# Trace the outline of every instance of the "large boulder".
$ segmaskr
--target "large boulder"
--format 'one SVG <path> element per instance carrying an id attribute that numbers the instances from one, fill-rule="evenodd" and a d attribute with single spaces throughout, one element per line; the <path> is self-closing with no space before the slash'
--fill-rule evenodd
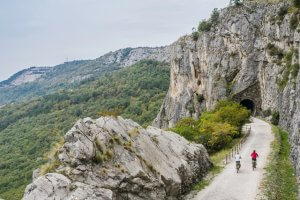
<path id="1" fill-rule="evenodd" d="M 96 120 L 88 118 L 78 121 L 74 127 L 66 134 L 64 146 L 59 150 L 58 157 L 60 165 L 54 172 L 37 178 L 26 188 L 23 200 L 66 199 L 95 199 L 114 200 L 131 199 L 138 200 L 147 199 L 151 200 L 164 199 L 175 199 L 183 193 L 189 190 L 190 186 L 201 179 L 207 172 L 211 165 L 207 152 L 202 145 L 191 143 L 175 133 L 152 127 L 145 129 L 140 126 L 131 120 L 125 120 L 120 117 L 116 118 L 110 117 L 103 117 Z"/>

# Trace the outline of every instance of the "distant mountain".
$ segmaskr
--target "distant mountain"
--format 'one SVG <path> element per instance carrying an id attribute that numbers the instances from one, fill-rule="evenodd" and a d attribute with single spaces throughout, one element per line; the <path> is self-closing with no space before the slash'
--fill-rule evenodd
<path id="1" fill-rule="evenodd" d="M 122 49 L 114 52 L 110 52 L 94 60 L 83 60 L 68 62 L 52 67 L 33 67 L 20 71 L 8 79 L 0 83 L 0 105 L 9 103 L 16 102 L 41 96 L 58 91 L 60 89 L 65 89 L 75 87 L 84 81 L 87 81 L 96 77 L 103 73 L 117 70 L 131 65 L 143 59 L 150 59 L 162 62 L 169 62 L 170 59 L 169 46 L 164 47 L 150 48 L 149 47 L 129 48 Z"/>

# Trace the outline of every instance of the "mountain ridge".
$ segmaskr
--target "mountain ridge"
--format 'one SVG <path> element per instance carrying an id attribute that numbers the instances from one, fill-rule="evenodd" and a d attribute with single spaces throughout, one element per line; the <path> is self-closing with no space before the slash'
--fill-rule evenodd
<path id="1" fill-rule="evenodd" d="M 0 104 L 5 104 L 13 102 L 16 102 L 41 96 L 54 92 L 60 89 L 65 89 L 74 87 L 79 85 L 81 81 L 84 81 L 90 78 L 96 77 L 103 73 L 120 69 L 132 65 L 141 60 L 145 59 L 149 59 L 167 63 L 170 61 L 169 46 L 165 46 L 161 47 L 148 47 L 126 48 L 111 52 L 92 60 L 78 60 L 67 62 L 51 67 L 33 67 L 19 71 L 8 79 L 4 81 L 0 82 Z"/>

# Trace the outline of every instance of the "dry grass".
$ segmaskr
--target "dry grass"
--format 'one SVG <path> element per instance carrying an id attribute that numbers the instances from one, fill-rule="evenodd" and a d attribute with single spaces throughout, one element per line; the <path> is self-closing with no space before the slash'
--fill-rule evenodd
<path id="1" fill-rule="evenodd" d="M 60 164 L 60 162 L 58 158 L 59 151 L 63 145 L 64 144 L 64 140 L 63 138 L 60 140 L 54 145 L 53 146 L 50 151 L 46 154 L 45 153 L 45 157 L 48 159 L 48 163 L 45 164 L 41 166 L 41 170 L 40 175 L 44 175 L 48 173 L 53 172 Z"/>

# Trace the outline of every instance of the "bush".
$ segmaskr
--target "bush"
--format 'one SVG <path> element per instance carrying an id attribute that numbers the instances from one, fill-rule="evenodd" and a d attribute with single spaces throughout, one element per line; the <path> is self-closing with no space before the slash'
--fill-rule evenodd
<path id="1" fill-rule="evenodd" d="M 227 123 L 235 127 L 240 127 L 244 124 L 247 123 L 251 114 L 251 112 L 241 105 L 237 103 L 229 101 L 220 101 L 217 105 L 216 107 L 219 108 L 215 111 L 214 116 L 215 114 L 215 121 L 225 123 Z"/>
<path id="2" fill-rule="evenodd" d="M 216 105 L 215 109 L 210 112 L 204 112 L 198 121 L 191 118 L 185 118 L 178 122 L 172 130 L 177 133 L 184 137 L 190 141 L 192 141 L 203 144 L 209 152 L 217 151 L 227 146 L 231 142 L 233 138 L 239 137 L 241 133 L 241 128 L 243 124 L 247 122 L 250 116 L 250 112 L 245 108 L 239 104 L 234 102 L 228 101 L 221 101 Z"/>
<path id="3" fill-rule="evenodd" d="M 198 94 L 200 95 L 197 95 L 197 99 L 199 103 L 202 103 L 205 99 L 203 95 L 202 94 Z"/>
<path id="4" fill-rule="evenodd" d="M 295 55 L 296 58 L 298 58 L 298 51 L 294 50 L 296 49 L 291 49 L 285 56 L 285 64 L 286 62 L 285 68 L 282 79 L 280 81 L 279 79 L 277 83 L 279 87 L 279 88 L 281 91 L 285 88 L 289 81 L 290 76 L 290 74 L 294 81 L 297 77 L 299 72 L 299 67 L 300 67 L 298 63 L 294 64 L 292 64 L 293 56 Z"/>
<path id="5" fill-rule="evenodd" d="M 198 137 L 197 126 L 197 121 L 192 118 L 184 118 L 175 125 L 171 130 L 186 138 L 187 140 L 192 141 L 196 141 Z"/>
<path id="6" fill-rule="evenodd" d="M 287 13 L 288 13 L 288 7 L 286 6 L 284 6 L 280 8 L 278 14 L 279 20 L 282 21 Z"/>
<path id="7" fill-rule="evenodd" d="M 278 111 L 274 111 L 272 114 L 272 116 L 271 123 L 275 125 L 278 125 L 279 124 L 280 116 L 279 112 Z"/>
<path id="8" fill-rule="evenodd" d="M 206 20 L 202 20 L 199 24 L 198 27 L 198 31 L 201 32 L 207 32 L 211 30 L 212 24 L 212 23 Z"/>
<path id="9" fill-rule="evenodd" d="M 223 148 L 231 142 L 234 137 L 238 132 L 237 128 L 227 123 L 222 123 L 211 121 L 203 121 L 201 124 L 199 131 L 200 135 L 197 142 L 204 144 L 209 150 L 217 151 Z"/>
<path id="10" fill-rule="evenodd" d="M 299 67 L 300 67 L 298 63 L 297 63 L 293 65 L 292 64 L 291 72 L 292 78 L 295 79 L 297 78 L 299 71 Z"/>
<path id="11" fill-rule="evenodd" d="M 300 8 L 300 0 L 293 0 L 293 3 L 294 7 L 299 8 Z"/>
<path id="12" fill-rule="evenodd" d="M 270 55 L 273 56 L 277 56 L 277 58 L 281 60 L 284 56 L 283 50 L 280 49 L 273 44 L 269 43 L 267 46 L 267 50 L 268 49 Z"/>
<path id="13" fill-rule="evenodd" d="M 211 16 L 210 20 L 212 24 L 213 25 L 217 25 L 219 22 L 219 16 L 220 14 L 217 8 L 215 8 L 212 13 Z"/>
<path id="14" fill-rule="evenodd" d="M 192 39 L 195 41 L 197 41 L 199 37 L 199 32 L 193 32 L 192 35 Z"/>
<path id="15" fill-rule="evenodd" d="M 293 14 L 290 21 L 290 28 L 294 30 L 298 27 L 299 21 L 299 19 L 297 15 L 295 14 Z"/>
<path id="16" fill-rule="evenodd" d="M 272 113 L 271 109 L 269 107 L 268 109 L 263 111 L 263 116 L 265 117 L 269 117 Z"/>
<path id="17" fill-rule="evenodd" d="M 239 6 L 243 4 L 242 3 L 241 0 L 233 0 L 233 2 L 235 6 Z"/>
<path id="18" fill-rule="evenodd" d="M 211 28 L 219 23 L 219 16 L 220 14 L 217 8 L 215 8 L 212 13 L 211 16 L 212 17 L 208 20 L 203 20 L 199 23 L 198 27 L 198 31 L 201 32 L 207 32 L 211 30 Z M 196 35 L 195 37 L 197 37 Z M 194 39 L 194 36 L 193 37 Z"/>

